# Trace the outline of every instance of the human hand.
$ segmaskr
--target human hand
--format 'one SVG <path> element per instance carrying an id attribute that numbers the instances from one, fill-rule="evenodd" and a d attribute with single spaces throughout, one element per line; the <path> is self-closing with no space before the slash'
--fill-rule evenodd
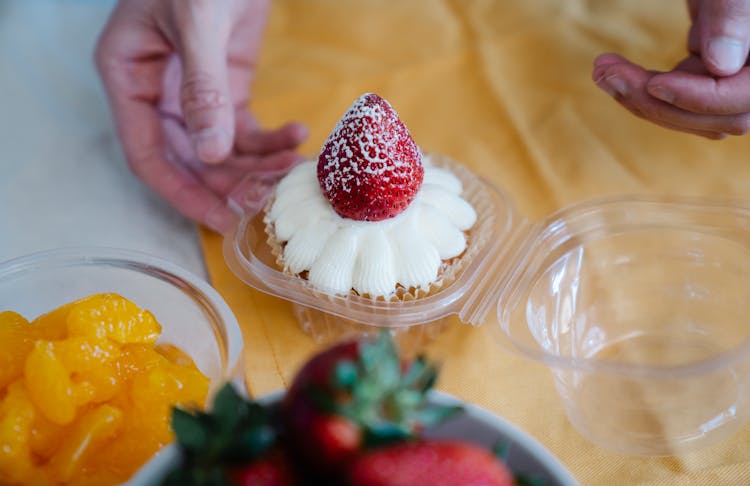
<path id="1" fill-rule="evenodd" d="M 266 181 L 280 177 L 300 160 L 294 149 L 307 137 L 307 129 L 299 123 L 290 123 L 275 130 L 263 130 L 247 109 L 250 85 L 267 14 L 268 0 L 120 0 L 99 39 L 96 51 L 96 63 L 109 97 L 116 126 L 128 164 L 134 173 L 184 215 L 217 231 L 224 232 L 236 221 L 236 215 L 228 206 L 228 196 L 252 180 Z"/>
<path id="2" fill-rule="evenodd" d="M 638 116 L 665 127 L 699 135 L 712 139 L 722 139 L 728 135 L 742 135 L 750 132 L 750 68 L 746 66 L 750 44 L 750 0 L 687 0 L 692 23 L 688 36 L 688 47 L 690 55 L 678 63 L 671 71 L 662 73 L 650 71 L 616 54 L 604 54 L 596 58 L 592 76 L 597 85 L 612 96 L 626 108 Z"/>

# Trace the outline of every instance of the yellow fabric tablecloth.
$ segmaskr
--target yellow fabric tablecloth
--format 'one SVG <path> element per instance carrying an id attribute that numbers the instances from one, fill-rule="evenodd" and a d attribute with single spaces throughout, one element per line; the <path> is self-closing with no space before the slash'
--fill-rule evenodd
<path id="1" fill-rule="evenodd" d="M 714 142 L 665 130 L 633 117 L 594 86 L 590 79 L 592 60 L 601 51 L 618 51 L 655 69 L 667 69 L 683 56 L 688 20 L 684 2 L 553 0 L 274 0 L 251 108 L 268 127 L 296 118 L 310 125 L 311 134 L 302 151 L 315 155 L 343 111 L 363 92 L 375 91 L 392 103 L 422 148 L 450 155 L 505 190 L 523 214 L 535 220 L 565 205 L 602 194 L 631 193 L 750 196 L 749 137 Z M 498 349 L 486 329 L 456 324 L 431 346 L 445 360 L 439 388 L 495 412 L 531 433 L 563 461 L 583 484 L 750 484 L 750 427 L 720 446 L 683 456 L 664 458 L 634 458 L 611 454 L 587 442 L 569 425 L 546 368 Z M 235 278 L 222 260 L 220 236 L 204 231 L 201 237 L 212 282 L 235 312 L 245 333 L 247 381 L 250 394 L 259 395 L 285 387 L 298 366 L 316 347 L 298 328 L 289 303 L 252 290 Z"/>

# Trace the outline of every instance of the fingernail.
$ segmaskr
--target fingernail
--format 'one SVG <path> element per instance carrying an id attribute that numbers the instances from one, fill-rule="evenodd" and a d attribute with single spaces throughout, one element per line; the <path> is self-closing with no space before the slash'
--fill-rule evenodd
<path id="1" fill-rule="evenodd" d="M 220 162 L 227 154 L 231 148 L 231 141 L 228 133 L 223 129 L 214 127 L 210 127 L 194 133 L 191 136 L 198 158 L 202 161 L 207 163 Z"/>
<path id="2" fill-rule="evenodd" d="M 727 37 L 717 37 L 710 40 L 707 47 L 707 57 L 714 66 L 724 72 L 731 73 L 738 71 L 744 65 L 745 61 L 744 57 L 745 55 L 743 43 L 739 40 Z"/>
<path id="3" fill-rule="evenodd" d="M 309 130 L 307 126 L 299 122 L 294 124 L 294 130 L 293 134 L 296 141 L 301 142 L 308 138 Z"/>
<path id="4" fill-rule="evenodd" d="M 625 81 L 615 75 L 611 75 L 601 80 L 598 84 L 601 88 L 611 96 L 615 97 L 619 96 L 623 96 L 627 95 L 628 91 L 628 87 Z"/>
<path id="5" fill-rule="evenodd" d="M 675 98 L 674 94 L 670 91 L 662 86 L 652 86 L 654 87 L 649 86 L 648 89 L 649 94 L 654 97 L 671 104 L 674 102 Z"/>
<path id="6" fill-rule="evenodd" d="M 599 83 L 602 79 L 603 75 L 604 75 L 606 70 L 606 66 L 602 66 L 600 67 L 596 67 L 593 72 L 593 78 L 596 84 L 600 84 Z"/>

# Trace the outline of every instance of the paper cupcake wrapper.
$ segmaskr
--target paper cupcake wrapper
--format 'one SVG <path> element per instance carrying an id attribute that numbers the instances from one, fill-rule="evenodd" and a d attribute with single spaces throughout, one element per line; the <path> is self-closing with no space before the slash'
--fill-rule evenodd
<path id="1" fill-rule="evenodd" d="M 352 289 L 349 294 L 378 301 L 399 302 L 406 302 L 424 298 L 435 294 L 455 281 L 462 272 L 487 243 L 494 223 L 492 212 L 485 209 L 492 205 L 490 198 L 475 175 L 446 156 L 435 154 L 430 154 L 430 159 L 435 166 L 448 169 L 461 180 L 463 187 L 463 195 L 475 209 L 478 214 L 490 214 L 486 218 L 478 219 L 474 226 L 465 232 L 467 244 L 466 248 L 462 254 L 449 260 L 443 261 L 435 280 L 426 286 L 404 288 L 398 285 L 390 296 L 379 296 L 375 297 L 358 293 Z M 305 273 L 295 274 L 289 271 L 283 257 L 284 244 L 276 238 L 273 222 L 267 217 L 274 200 L 273 195 L 268 199 L 263 212 L 264 231 L 267 237 L 266 241 L 274 258 L 278 269 L 288 275 L 305 279 Z M 311 291 L 317 297 L 330 299 L 334 295 L 316 288 L 311 285 Z"/>

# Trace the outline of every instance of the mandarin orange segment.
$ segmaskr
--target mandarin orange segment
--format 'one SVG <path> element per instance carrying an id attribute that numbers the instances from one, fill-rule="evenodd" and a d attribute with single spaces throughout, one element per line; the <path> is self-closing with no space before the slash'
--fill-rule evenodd
<path id="1" fill-rule="evenodd" d="M 121 347 L 122 352 L 117 361 L 118 371 L 122 380 L 129 382 L 137 375 L 148 371 L 157 367 L 169 364 L 168 360 L 154 349 L 154 346 L 145 344 L 126 344 Z"/>
<path id="2" fill-rule="evenodd" d="M 172 397 L 178 392 L 178 383 L 164 368 L 158 367 L 134 378 L 131 387 L 131 394 L 134 405 L 134 411 L 138 416 L 138 422 L 150 431 L 150 435 L 155 437 L 157 441 L 166 443 L 172 440 L 172 436 L 170 427 L 171 405 L 180 400 Z"/>
<path id="3" fill-rule="evenodd" d="M 0 390 L 23 374 L 24 363 L 26 357 L 33 347 L 35 338 L 28 321 L 21 315 L 11 311 L 0 312 L 0 343 L 3 347 L 3 351 L 0 355 Z"/>
<path id="4" fill-rule="evenodd" d="M 66 482 L 79 472 L 85 463 L 85 459 L 92 451 L 106 443 L 108 439 L 112 439 L 122 425 L 123 415 L 122 411 L 109 405 L 102 405 L 86 413 L 77 420 L 70 434 L 64 443 L 50 461 L 50 467 L 59 481 Z"/>
<path id="5" fill-rule="evenodd" d="M 209 382 L 208 378 L 196 369 L 179 366 L 172 366 L 170 369 L 171 373 L 178 385 L 178 389 L 174 396 L 180 404 L 195 406 L 200 408 L 204 408 L 208 392 L 209 386 Z"/>
<path id="6" fill-rule="evenodd" d="M 169 364 L 169 366 L 157 367 L 142 375 L 137 376 L 133 381 L 132 390 L 132 396 L 135 403 L 151 409 L 163 409 L 169 411 L 173 403 L 190 404 L 202 407 L 205 403 L 209 383 L 207 378 L 198 371 Z"/>
<path id="7" fill-rule="evenodd" d="M 128 480 L 130 474 L 118 474 L 106 471 L 93 470 L 95 471 L 85 471 L 79 476 L 73 478 L 67 484 L 70 486 L 91 486 L 114 485 L 122 484 Z"/>
<path id="8" fill-rule="evenodd" d="M 111 364 L 103 364 L 99 368 L 74 374 L 72 378 L 76 402 L 79 406 L 90 402 L 99 403 L 113 399 L 120 392 L 122 385 L 122 381 L 116 368 Z"/>
<path id="9" fill-rule="evenodd" d="M 11 351 L 0 356 L 0 484 L 57 485 L 62 483 L 74 485 L 118 484 L 125 481 L 160 449 L 174 439 L 170 424 L 172 406 L 178 404 L 205 405 L 209 382 L 186 353 L 171 344 L 153 344 L 162 330 L 151 314 L 116 294 L 96 294 L 65 305 L 39 317 L 30 323 L 17 313 L 0 312 L 0 346 Z"/>
<path id="10" fill-rule="evenodd" d="M 25 484 L 25 486 L 58 486 L 58 482 L 54 480 L 51 476 L 50 472 L 45 468 L 41 468 L 37 467 L 32 473 Z"/>
<path id="11" fill-rule="evenodd" d="M 153 343 L 161 332 L 161 327 L 149 311 L 142 310 L 133 303 L 116 294 L 108 293 L 92 296 L 76 303 L 70 311 L 67 318 L 67 327 L 69 336 L 87 336 L 111 339 L 120 343 Z"/>
<path id="12" fill-rule="evenodd" d="M 76 402 L 72 383 L 67 371 L 54 352 L 54 346 L 52 342 L 46 341 L 37 341 L 33 349 L 26 360 L 24 377 L 31 401 L 46 418 L 56 424 L 64 425 L 74 421 L 76 410 Z"/>
<path id="13" fill-rule="evenodd" d="M 67 335 L 67 317 L 70 311 L 76 302 L 72 302 L 61 306 L 34 319 L 31 323 L 34 330 L 36 339 L 41 339 L 53 341 L 65 338 Z"/>
<path id="14" fill-rule="evenodd" d="M 36 455 L 39 459 L 48 460 L 56 451 L 65 438 L 68 436 L 71 425 L 62 426 L 54 423 L 45 418 L 41 413 L 36 413 L 31 431 L 29 443 L 32 453 Z"/>
<path id="15" fill-rule="evenodd" d="M 27 483 L 33 472 L 33 465 L 29 442 L 34 415 L 34 410 L 31 404 L 27 393 L 22 383 L 18 381 L 10 385 L 6 395 L 0 404 L 0 484 Z"/>
<path id="16" fill-rule="evenodd" d="M 125 411 L 124 425 L 117 438 L 105 447 L 101 448 L 89 457 L 87 463 L 91 470 L 103 471 L 113 475 L 127 478 L 147 461 L 158 451 L 170 441 L 163 442 L 154 437 L 147 424 L 142 424 L 134 412 Z"/>
<path id="17" fill-rule="evenodd" d="M 96 337 L 74 336 L 59 342 L 55 344 L 55 350 L 66 369 L 70 372 L 83 372 L 95 370 L 108 363 L 110 363 L 117 359 L 121 353 L 120 346 L 114 342 L 106 339 Z"/>

